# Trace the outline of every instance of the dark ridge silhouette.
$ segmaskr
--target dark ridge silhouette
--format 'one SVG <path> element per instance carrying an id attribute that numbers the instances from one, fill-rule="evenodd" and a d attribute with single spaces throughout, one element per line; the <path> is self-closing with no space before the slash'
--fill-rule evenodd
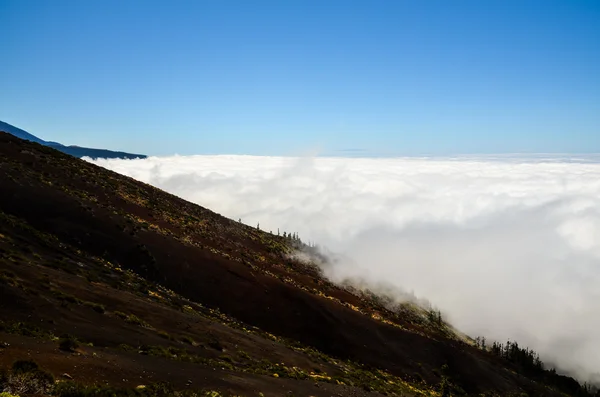
<path id="1" fill-rule="evenodd" d="M 0 131 L 4 131 L 19 138 L 51 147 L 62 152 L 76 157 L 105 158 L 123 158 L 127 159 L 146 158 L 146 155 L 138 154 L 134 154 L 118 151 L 114 151 L 103 149 L 99 149 L 76 146 L 66 146 L 60 143 L 49 141 L 45 141 L 19 128 L 4 122 L 0 120 Z"/>

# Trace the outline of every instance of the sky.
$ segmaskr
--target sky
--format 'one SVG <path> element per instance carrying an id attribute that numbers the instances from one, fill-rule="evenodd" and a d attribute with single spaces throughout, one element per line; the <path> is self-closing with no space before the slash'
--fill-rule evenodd
<path id="1" fill-rule="evenodd" d="M 401 1 L 227 1 L 86 1 L 0 0 L 0 24 L 3 32 L 0 41 L 0 119 L 42 138 L 63 143 L 122 150 L 152 155 L 197 154 L 303 155 L 307 154 L 369 156 L 475 153 L 600 152 L 600 1 L 513 0 Z"/>

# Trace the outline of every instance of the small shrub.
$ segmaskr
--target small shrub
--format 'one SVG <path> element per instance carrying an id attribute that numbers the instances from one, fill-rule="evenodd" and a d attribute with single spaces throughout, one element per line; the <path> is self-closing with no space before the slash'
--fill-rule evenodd
<path id="1" fill-rule="evenodd" d="M 212 390 L 208 391 L 205 391 L 202 395 L 202 396 L 207 397 L 223 397 L 224 395 L 218 391 Z"/>
<path id="2" fill-rule="evenodd" d="M 18 323 L 4 324 L 4 331 L 8 333 L 20 335 L 30 337 L 43 337 L 52 336 L 48 332 L 44 331 L 39 327 L 35 325 L 29 324 L 28 323 L 16 322 Z"/>
<path id="3" fill-rule="evenodd" d="M 7 383 L 8 379 L 8 373 L 5 371 L 0 371 L 0 390 L 3 390 L 5 384 Z"/>
<path id="4" fill-rule="evenodd" d="M 39 369 L 39 368 L 38 364 L 31 360 L 18 360 L 13 363 L 12 368 L 12 372 L 15 374 L 26 373 L 35 371 Z"/>
<path id="5" fill-rule="evenodd" d="M 119 311 L 115 311 L 114 314 L 128 323 L 144 327 L 150 328 L 150 325 L 135 315 L 133 314 L 129 314 L 129 315 Z"/>
<path id="6" fill-rule="evenodd" d="M 70 381 L 65 382 L 61 382 L 56 385 L 53 391 L 53 395 L 60 397 L 85 397 L 95 395 L 103 395 L 102 391 L 94 387 L 89 387 Z M 107 393 L 104 394 L 107 395 Z"/>
<path id="7" fill-rule="evenodd" d="M 105 313 L 105 307 L 102 305 L 97 303 L 91 302 L 84 302 L 84 305 L 87 306 L 91 308 L 98 313 L 103 314 Z"/>
<path id="8" fill-rule="evenodd" d="M 142 326 L 148 326 L 148 324 L 144 321 L 138 317 L 132 314 L 131 314 L 126 318 L 126 322 L 137 325 Z"/>
<path id="9" fill-rule="evenodd" d="M 39 368 L 37 364 L 30 360 L 19 360 L 14 363 L 11 372 L 5 375 L 3 383 L 3 389 L 8 395 L 39 394 L 46 394 L 52 390 L 54 383 L 54 377 L 49 373 Z"/>
<path id="10" fill-rule="evenodd" d="M 182 341 L 193 346 L 196 346 L 197 344 L 192 338 L 186 335 L 181 337 L 181 341 Z"/>
<path id="11" fill-rule="evenodd" d="M 63 293 L 62 291 L 54 290 L 52 292 L 56 297 L 58 300 L 66 304 L 67 303 L 76 304 L 80 304 L 81 302 L 79 299 L 72 295 Z"/>
<path id="12" fill-rule="evenodd" d="M 174 390 L 171 384 L 167 382 L 160 382 L 147 386 L 144 390 L 145 394 L 149 396 L 174 396 Z"/>
<path id="13" fill-rule="evenodd" d="M 225 349 L 223 345 L 217 340 L 213 340 L 208 342 L 208 346 L 215 350 L 223 352 Z"/>
<path id="14" fill-rule="evenodd" d="M 69 335 L 64 335 L 60 337 L 59 342 L 59 349 L 65 351 L 70 352 L 74 352 L 79 346 L 77 339 Z"/>
<path id="15" fill-rule="evenodd" d="M 121 350 L 130 352 L 131 351 L 135 351 L 135 347 L 134 349 L 132 346 L 125 344 L 121 344 L 117 347 Z"/>
<path id="16" fill-rule="evenodd" d="M 119 389 L 115 389 L 107 387 L 95 386 L 87 386 L 70 381 L 57 383 L 53 391 L 53 395 L 59 397 L 118 397 L 139 396 L 133 390 Z"/>

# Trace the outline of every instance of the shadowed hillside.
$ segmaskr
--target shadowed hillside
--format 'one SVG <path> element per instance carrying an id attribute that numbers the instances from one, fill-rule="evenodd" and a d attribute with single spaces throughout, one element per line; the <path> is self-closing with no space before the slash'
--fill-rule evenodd
<path id="1" fill-rule="evenodd" d="M 332 284 L 323 278 L 317 266 L 302 263 L 289 256 L 302 244 L 241 224 L 157 189 L 41 145 L 0 132 L 0 366 L 8 370 L 15 360 L 30 359 L 63 383 L 41 390 L 25 390 L 30 393 L 60 393 L 60 387 L 131 388 L 146 386 L 129 392 L 147 396 L 199 390 L 249 396 L 376 396 L 524 395 L 537 396 L 590 395 L 575 381 L 539 367 L 537 371 L 527 371 L 518 360 L 482 348 L 467 338 L 461 338 L 442 320 L 408 303 L 389 311 L 378 298 Z M 3 379 L 5 384 L 15 377 L 13 368 Z M 170 386 L 150 387 L 158 382 L 168 382 Z"/>

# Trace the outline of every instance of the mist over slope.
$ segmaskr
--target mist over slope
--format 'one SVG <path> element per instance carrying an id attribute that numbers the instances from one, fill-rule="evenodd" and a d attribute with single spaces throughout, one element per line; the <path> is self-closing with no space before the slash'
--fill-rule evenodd
<path id="1" fill-rule="evenodd" d="M 359 278 L 376 285 L 391 285 L 428 299 L 442 310 L 451 323 L 468 334 L 500 340 L 513 339 L 540 352 L 544 360 L 556 363 L 584 380 L 590 379 L 600 366 L 600 292 L 597 287 L 600 280 L 600 165 L 595 158 L 539 157 L 534 158 L 496 157 L 441 159 L 409 158 L 387 159 L 360 159 L 330 158 L 302 159 L 243 156 L 177 156 L 139 160 L 95 160 L 94 163 L 151 184 L 250 225 L 260 224 L 262 230 L 297 232 L 304 241 L 311 240 L 340 254 L 341 259 L 328 272 L 332 279 Z"/>

